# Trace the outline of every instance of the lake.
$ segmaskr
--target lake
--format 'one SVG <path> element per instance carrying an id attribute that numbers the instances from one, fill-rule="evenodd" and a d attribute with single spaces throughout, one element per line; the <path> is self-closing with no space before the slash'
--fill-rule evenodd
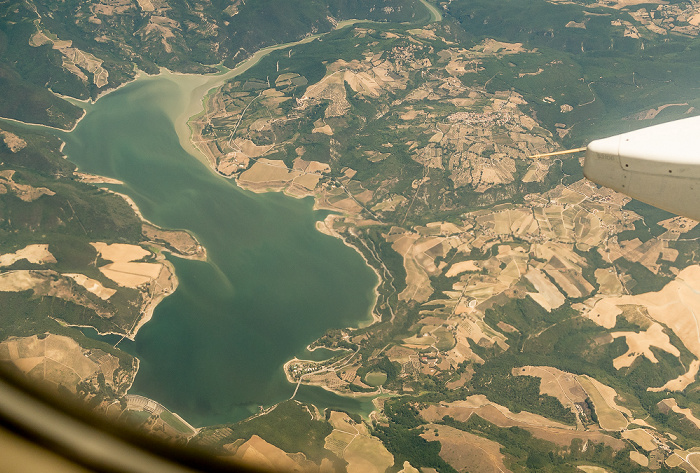
<path id="1" fill-rule="evenodd" d="M 182 119 L 198 107 L 193 103 L 217 80 L 210 77 L 167 74 L 144 77 L 105 96 L 89 106 L 87 114 L 72 133 L 65 134 L 65 153 L 83 171 L 122 180 L 124 186 L 109 186 L 132 197 L 146 218 L 162 227 L 190 230 L 207 249 L 209 262 L 172 259 L 180 284 L 178 290 L 156 308 L 153 318 L 138 333 L 134 342 L 123 341 L 119 346 L 142 361 L 131 392 L 153 398 L 197 426 L 237 421 L 292 395 L 295 387 L 287 382 L 281 365 L 293 356 L 303 356 L 305 347 L 328 329 L 359 325 L 369 321 L 377 278 L 358 253 L 338 240 L 317 232 L 314 224 L 326 214 L 312 210 L 312 199 L 297 200 L 277 193 L 254 194 L 217 175 L 182 146 L 188 146 Z M 295 398 L 350 410 L 369 411 L 370 402 L 343 398 L 317 388 L 303 387 Z"/>

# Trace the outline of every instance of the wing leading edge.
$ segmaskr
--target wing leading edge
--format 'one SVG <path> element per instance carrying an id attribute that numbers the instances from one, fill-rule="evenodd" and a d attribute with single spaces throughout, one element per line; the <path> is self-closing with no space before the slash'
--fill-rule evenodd
<path id="1" fill-rule="evenodd" d="M 678 120 L 594 141 L 587 146 L 584 165 L 584 175 L 592 181 L 628 195 L 638 200 L 679 215 L 700 220 L 700 116 Z"/>

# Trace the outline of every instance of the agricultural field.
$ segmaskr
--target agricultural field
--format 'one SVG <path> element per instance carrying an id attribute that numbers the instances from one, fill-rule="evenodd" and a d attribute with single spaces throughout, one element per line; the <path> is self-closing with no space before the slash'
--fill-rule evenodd
<path id="1" fill-rule="evenodd" d="M 347 412 L 289 399 L 239 422 L 196 428 L 155 400 L 127 393 L 139 363 L 116 346 L 89 338 L 78 327 L 132 339 L 160 301 L 178 288 L 171 256 L 207 260 L 206 249 L 187 231 L 161 229 L 143 219 L 132 201 L 107 189 L 117 183 L 79 172 L 61 153 L 63 143 L 56 136 L 3 119 L 0 139 L 0 362 L 58 390 L 75 393 L 94 408 L 163 439 L 208 448 L 217 455 L 261 467 L 308 471 L 580 471 L 700 470 L 700 340 L 697 316 L 700 305 L 700 257 L 697 222 L 672 216 L 586 181 L 580 155 L 545 156 L 549 153 L 583 146 L 596 138 L 698 113 L 700 14 L 696 2 L 457 0 L 427 3 L 437 14 L 410 0 L 317 2 L 195 2 L 106 0 L 49 4 L 33 0 L 7 8 L 1 19 L 9 43 L 0 56 L 1 117 L 69 129 L 84 112 L 61 96 L 92 100 L 143 72 L 155 74 L 162 66 L 177 72 L 205 73 L 231 67 L 268 45 L 306 38 L 307 42 L 273 52 L 205 96 L 203 111 L 190 120 L 191 142 L 214 172 L 255 193 L 277 192 L 312 200 L 321 220 L 315 227 L 354 248 L 379 277 L 370 325 L 331 329 L 309 346 L 333 350 L 328 360 L 292 358 L 282 367 L 291 387 L 307 384 L 359 402 L 373 400 L 373 412 Z"/>
<path id="2" fill-rule="evenodd" d="M 109 387 L 115 395 L 124 394 L 133 381 L 135 373 L 135 365 L 124 366 L 119 358 L 107 352 L 94 348 L 83 348 L 74 339 L 64 336 L 47 334 L 42 336 L 22 337 L 12 337 L 0 343 L 0 359 L 5 365 L 10 364 L 30 378 L 50 386 L 54 389 L 62 388 L 75 394 L 85 386 L 95 384 Z"/>
<path id="3" fill-rule="evenodd" d="M 697 357 L 686 308 L 695 305 L 691 292 L 672 310 L 658 311 L 671 302 L 670 294 L 692 285 L 694 267 L 682 252 L 691 250 L 684 235 L 693 233 L 694 222 L 666 216 L 660 218 L 626 198 L 581 179 L 579 158 L 527 160 L 529 156 L 554 151 L 586 134 L 571 133 L 569 122 L 589 107 L 591 88 L 567 89 L 571 102 L 533 92 L 535 81 L 553 81 L 553 72 L 576 61 L 572 55 L 542 60 L 547 53 L 523 42 L 474 37 L 469 47 L 459 48 L 442 24 L 395 31 L 379 26 L 357 26 L 333 36 L 338 53 L 319 65 L 320 43 L 294 49 L 294 54 L 315 57 L 303 66 L 279 52 L 208 97 L 208 112 L 194 121 L 195 140 L 208 155 L 211 165 L 243 186 L 290 192 L 299 160 L 327 166 L 300 195 L 313 195 L 317 207 L 342 213 L 323 222 L 324 232 L 346 239 L 392 284 L 393 295 L 375 309 L 376 329 L 348 330 L 342 340 L 357 347 L 356 356 L 324 362 L 296 360 L 287 366 L 287 378 L 352 396 L 392 392 L 411 395 L 441 391 L 449 400 L 463 388 L 480 389 L 497 406 L 506 394 L 481 383 L 487 373 L 524 378 L 517 389 L 515 379 L 498 383 L 515 396 L 502 406 L 508 413 L 531 411 L 538 429 L 524 421 L 506 421 L 484 406 L 478 415 L 498 428 L 525 427 L 535 437 L 567 448 L 574 439 L 587 439 L 621 452 L 627 447 L 605 432 L 634 432 L 628 440 L 651 448 L 651 440 L 672 452 L 672 438 L 664 436 L 658 411 L 650 424 L 645 408 L 653 393 L 692 381 Z M 576 355 L 553 357 L 562 347 L 542 348 L 559 333 L 566 333 Z M 496 368 L 500 354 L 512 353 L 516 346 L 524 355 L 511 357 L 509 370 Z M 540 64 L 507 80 L 506 65 Z M 514 399 L 535 386 L 539 407 Z M 656 372 L 653 382 L 641 382 L 655 365 L 673 368 Z M 649 121 L 675 108 L 670 106 L 636 119 Z M 536 353 L 550 365 L 529 365 L 529 351 Z M 589 364 L 574 360 L 588 352 L 596 353 Z M 560 114 L 554 127 L 549 121 L 555 104 Z M 447 412 L 421 420 L 440 423 Z M 381 386 L 370 380 L 383 372 Z M 461 423 L 470 419 L 450 412 Z M 448 456 L 437 456 L 455 469 Z M 586 329 L 575 335 L 574 323 Z M 546 429 L 565 429 L 566 436 Z M 398 421 L 388 415 L 390 429 Z"/>

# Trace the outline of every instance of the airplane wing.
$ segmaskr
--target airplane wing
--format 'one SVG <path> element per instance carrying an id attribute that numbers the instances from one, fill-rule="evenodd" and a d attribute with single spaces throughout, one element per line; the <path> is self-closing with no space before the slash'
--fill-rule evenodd
<path id="1" fill-rule="evenodd" d="M 594 141 L 589 144 L 586 150 L 584 166 L 584 175 L 592 181 L 664 210 L 700 221 L 700 115 L 650 127 Z"/>

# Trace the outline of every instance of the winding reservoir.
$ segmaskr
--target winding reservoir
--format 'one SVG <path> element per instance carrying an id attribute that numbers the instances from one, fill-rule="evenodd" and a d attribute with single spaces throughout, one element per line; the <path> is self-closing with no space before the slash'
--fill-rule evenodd
<path id="1" fill-rule="evenodd" d="M 282 364 L 292 357 L 304 355 L 304 347 L 332 327 L 356 326 L 368 320 L 376 277 L 358 254 L 338 240 L 315 231 L 314 223 L 324 216 L 312 210 L 312 199 L 297 200 L 280 194 L 254 194 L 240 189 L 232 182 L 217 175 L 182 147 L 189 145 L 183 134 L 184 117 L 197 112 L 203 92 L 211 88 L 212 77 L 165 74 L 142 78 L 111 93 L 88 107 L 88 112 L 72 133 L 65 134 L 65 154 L 84 171 L 123 180 L 124 185 L 111 187 L 132 197 L 146 218 L 163 227 L 190 230 L 208 250 L 209 262 L 172 259 L 180 284 L 176 292 L 158 306 L 151 321 L 140 330 L 134 342 L 119 345 L 142 361 L 131 392 L 151 397 L 198 426 L 238 421 L 269 405 L 290 398 L 295 388 L 285 380 Z M 363 410 L 360 402 L 336 396 L 316 388 L 301 387 L 296 399 L 355 410 Z"/>

